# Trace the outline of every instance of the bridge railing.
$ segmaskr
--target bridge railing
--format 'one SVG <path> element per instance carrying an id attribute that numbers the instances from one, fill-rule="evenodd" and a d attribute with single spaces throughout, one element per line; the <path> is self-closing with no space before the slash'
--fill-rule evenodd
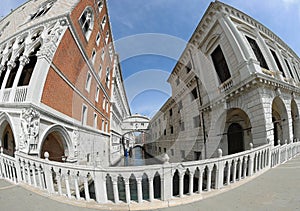
<path id="1" fill-rule="evenodd" d="M 300 142 L 296 142 L 274 147 L 272 143 L 268 144 L 242 152 L 230 155 L 222 156 L 222 151 L 219 149 L 219 157 L 211 159 L 178 163 L 166 163 L 157 165 L 103 168 L 54 162 L 48 160 L 48 154 L 45 155 L 46 159 L 42 159 L 16 152 L 13 158 L 0 152 L 0 177 L 11 181 L 15 183 L 24 183 L 48 192 L 54 194 L 81 201 L 87 201 L 94 200 L 99 203 L 130 203 L 134 202 L 141 203 L 147 201 L 151 202 L 155 200 L 167 201 L 187 195 L 200 194 L 225 187 L 243 180 L 268 169 L 276 166 L 292 158 L 296 155 L 300 153 Z"/>

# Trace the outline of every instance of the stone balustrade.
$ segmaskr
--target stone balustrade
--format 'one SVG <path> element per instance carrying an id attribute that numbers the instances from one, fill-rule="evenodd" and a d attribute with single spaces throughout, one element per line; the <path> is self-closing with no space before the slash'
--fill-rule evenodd
<path id="1" fill-rule="evenodd" d="M 225 92 L 233 87 L 233 82 L 232 78 L 229 78 L 229 79 L 222 83 L 219 87 L 220 92 Z"/>
<path id="2" fill-rule="evenodd" d="M 251 146 L 250 150 L 230 155 L 222 156 L 222 150 L 218 149 L 219 157 L 205 160 L 193 161 L 178 163 L 168 163 L 167 160 L 164 164 L 143 166 L 117 167 L 109 167 L 104 169 L 100 167 L 86 166 L 54 162 L 48 160 L 49 154 L 45 153 L 45 160 L 16 152 L 13 158 L 0 152 L 0 177 L 15 183 L 25 183 L 36 188 L 46 191 L 50 193 L 76 200 L 87 201 L 93 200 L 100 204 L 111 203 L 120 203 L 129 204 L 133 202 L 137 203 L 150 202 L 156 200 L 167 201 L 185 196 L 186 197 L 196 194 L 201 194 L 222 188 L 238 182 L 283 163 L 300 153 L 300 142 L 296 142 L 287 144 L 275 146 L 271 143 L 255 148 Z"/>

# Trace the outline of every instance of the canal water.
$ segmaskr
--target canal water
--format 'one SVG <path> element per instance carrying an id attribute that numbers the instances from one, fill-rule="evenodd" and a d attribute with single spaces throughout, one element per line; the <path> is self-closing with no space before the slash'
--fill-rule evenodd
<path id="1" fill-rule="evenodd" d="M 123 157 L 115 166 L 139 166 L 148 165 L 161 164 L 162 162 L 156 158 L 150 155 L 146 152 L 140 147 L 136 147 L 131 150 L 131 152 L 130 154 L 129 152 L 127 157 Z"/>
<path id="2" fill-rule="evenodd" d="M 140 147 L 135 147 L 137 148 L 132 149 L 131 153 L 128 153 L 129 155 L 118 162 L 115 166 L 139 166 L 148 165 L 161 164 L 162 162 L 156 158 L 153 157 L 147 153 Z M 137 193 L 137 180 L 133 176 L 129 178 L 130 190 L 131 200 L 136 201 L 138 200 Z M 126 202 L 125 189 L 125 182 L 122 177 L 118 177 L 118 182 L 119 200 Z M 154 187 L 154 198 L 161 198 L 161 188 L 160 175 L 154 177 L 153 183 Z M 143 200 L 149 200 L 149 181 L 147 176 L 143 175 L 142 181 L 143 195 Z M 108 174 L 106 178 L 107 195 L 109 200 L 113 201 L 114 196 L 113 195 L 113 186 L 111 178 Z M 89 185 L 90 197 L 95 199 L 95 192 L 94 181 Z M 81 192 L 81 197 L 84 197 L 84 191 Z"/>

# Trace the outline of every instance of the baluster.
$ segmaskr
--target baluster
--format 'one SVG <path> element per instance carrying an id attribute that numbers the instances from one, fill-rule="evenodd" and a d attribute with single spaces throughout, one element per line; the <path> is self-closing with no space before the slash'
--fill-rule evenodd
<path id="1" fill-rule="evenodd" d="M 208 167 L 207 176 L 207 191 L 210 191 L 211 189 L 211 171 L 213 170 Z"/>
<path id="2" fill-rule="evenodd" d="M 71 194 L 69 180 L 69 174 L 68 172 L 65 176 L 65 182 L 66 186 L 67 196 L 69 198 L 71 198 Z"/>
<path id="3" fill-rule="evenodd" d="M 88 202 L 90 199 L 89 188 L 88 181 L 88 177 L 84 177 L 84 188 L 85 194 L 85 198 Z"/>
<path id="4" fill-rule="evenodd" d="M 248 162 L 247 157 L 244 157 L 244 162 L 243 160 L 244 163 L 243 176 L 245 179 L 247 175 L 247 164 Z"/>
<path id="5" fill-rule="evenodd" d="M 5 159 L 4 161 L 5 174 L 5 178 L 9 178 L 9 175 L 7 169 L 7 163 Z"/>
<path id="6" fill-rule="evenodd" d="M 125 178 L 127 179 L 124 178 L 125 185 L 125 189 L 126 203 L 129 204 L 131 199 L 130 188 L 130 186 L 129 179 Z"/>
<path id="7" fill-rule="evenodd" d="M 79 199 L 80 199 L 80 194 L 78 184 L 78 174 L 75 174 L 74 177 L 74 182 L 75 190 L 76 198 Z"/>
<path id="8" fill-rule="evenodd" d="M 115 203 L 119 203 L 119 198 L 118 183 L 118 179 L 116 178 L 111 179 L 113 180 L 113 191 Z"/>
<path id="9" fill-rule="evenodd" d="M 11 180 L 16 183 L 14 171 L 13 165 L 10 161 L 9 165 L 10 163 L 9 167 L 11 174 Z"/>
<path id="10" fill-rule="evenodd" d="M 21 162 L 22 170 L 23 180 L 26 184 L 26 176 L 25 165 L 25 161 Z"/>
<path id="11" fill-rule="evenodd" d="M 257 155 L 256 163 L 257 171 L 256 169 L 257 172 L 260 171 L 260 154 Z"/>
<path id="12" fill-rule="evenodd" d="M 33 183 L 35 187 L 37 187 L 36 176 L 36 168 L 35 163 L 33 166 L 32 164 L 32 169 L 33 179 Z"/>
<path id="13" fill-rule="evenodd" d="M 203 178 L 203 170 L 199 169 L 199 173 L 198 184 L 198 194 L 201 194 L 202 192 Z"/>
<path id="14" fill-rule="evenodd" d="M 138 203 L 141 203 L 143 201 L 142 186 L 142 178 L 138 178 L 136 179 L 137 181 L 137 189 L 138 199 Z"/>
<path id="15" fill-rule="evenodd" d="M 31 177 L 30 168 L 30 164 L 29 161 L 26 165 L 27 169 L 27 173 L 28 183 L 29 185 L 33 184 L 31 182 Z"/>
<path id="16" fill-rule="evenodd" d="M 37 168 L 38 178 L 39 188 L 44 189 L 43 185 L 42 184 L 42 180 L 41 169 L 39 165 Z"/>
<path id="17" fill-rule="evenodd" d="M 3 173 L 2 163 L 2 159 L 0 157 L 0 178 L 3 178 L 4 172 Z"/>
<path id="18" fill-rule="evenodd" d="M 242 170 L 242 164 L 243 162 L 240 158 L 239 163 L 238 179 L 240 181 L 241 180 Z"/>
<path id="19" fill-rule="evenodd" d="M 62 192 L 61 178 L 62 178 L 60 173 L 59 170 L 56 174 L 57 185 L 58 189 L 58 193 L 59 195 L 63 195 Z"/>
<path id="20" fill-rule="evenodd" d="M 237 167 L 236 169 L 237 165 L 237 161 L 235 160 L 234 160 L 233 167 L 233 177 L 232 182 L 235 183 L 236 181 L 236 171 Z"/>
<path id="21" fill-rule="evenodd" d="M 192 195 L 193 193 L 194 179 L 194 173 L 192 172 L 190 172 L 189 177 L 189 195 Z"/>
<path id="22" fill-rule="evenodd" d="M 153 182 L 153 178 L 149 177 L 148 179 L 149 187 L 149 200 L 151 203 L 154 199 L 154 191 Z"/>
<path id="23" fill-rule="evenodd" d="M 231 170 L 230 172 L 231 168 L 232 162 L 230 162 L 228 161 L 227 175 L 227 179 L 226 177 L 227 181 L 226 182 L 228 186 L 230 183 L 230 178 L 231 174 L 230 176 Z"/>
<path id="24" fill-rule="evenodd" d="M 184 172 L 180 172 L 179 175 L 179 197 L 183 197 L 184 182 L 184 175 L 185 173 Z"/>

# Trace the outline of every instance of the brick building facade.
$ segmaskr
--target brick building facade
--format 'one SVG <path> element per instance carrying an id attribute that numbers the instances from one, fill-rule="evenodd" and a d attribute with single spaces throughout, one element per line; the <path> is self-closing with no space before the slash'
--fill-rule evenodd
<path id="1" fill-rule="evenodd" d="M 22 5 L 0 21 L 0 64 L 1 74 L 0 79 L 1 87 L 0 96 L 1 142 L 5 153 L 13 155 L 14 149 L 35 156 L 43 157 L 44 152 L 49 152 L 51 160 L 70 162 L 92 165 L 109 165 L 110 142 L 111 106 L 113 71 L 119 65 L 115 63 L 116 58 L 107 8 L 106 0 L 80 0 L 32 0 Z"/>

